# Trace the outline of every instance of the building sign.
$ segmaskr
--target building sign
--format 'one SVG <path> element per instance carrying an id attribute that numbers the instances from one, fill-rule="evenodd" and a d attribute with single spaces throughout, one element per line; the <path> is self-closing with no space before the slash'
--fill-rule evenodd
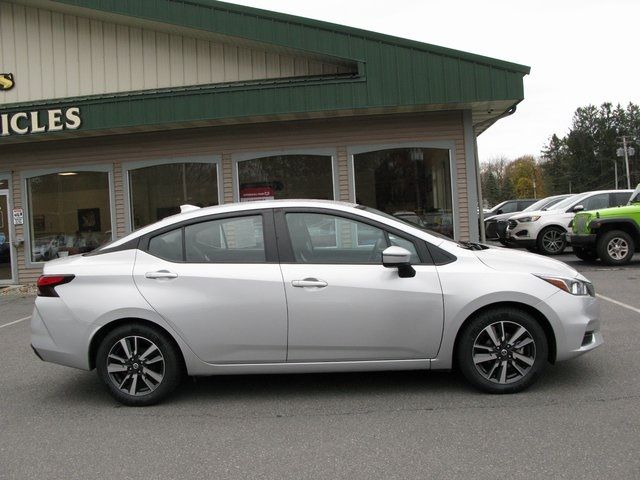
<path id="1" fill-rule="evenodd" d="M 15 208 L 17 209 L 13 209 L 13 224 L 16 225 L 23 225 L 24 223 L 24 216 L 23 209 L 19 208 Z"/>
<path id="2" fill-rule="evenodd" d="M 273 200 L 275 197 L 275 192 L 273 188 L 268 186 L 263 187 L 246 187 L 241 189 L 240 194 L 240 202 L 249 202 L 269 200 Z"/>
<path id="3" fill-rule="evenodd" d="M 65 109 L 54 109 L 43 111 L 20 112 L 8 113 L 0 113 L 0 136 L 24 135 L 51 132 L 57 132 L 65 130 L 76 130 L 80 128 L 82 124 L 80 109 L 77 106 Z"/>
<path id="4" fill-rule="evenodd" d="M 13 74 L 9 73 L 0 73 L 0 90 L 2 91 L 6 91 L 10 90 L 14 87 L 15 83 L 14 79 Z"/>

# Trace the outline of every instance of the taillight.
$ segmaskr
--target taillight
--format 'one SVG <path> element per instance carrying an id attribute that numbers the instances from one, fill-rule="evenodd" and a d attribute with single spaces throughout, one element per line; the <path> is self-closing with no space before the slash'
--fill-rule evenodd
<path id="1" fill-rule="evenodd" d="M 59 296 L 55 290 L 55 287 L 61 285 L 71 282 L 75 277 L 74 275 L 43 275 L 38 278 L 37 282 L 37 286 L 38 296 L 45 297 L 57 297 Z"/>

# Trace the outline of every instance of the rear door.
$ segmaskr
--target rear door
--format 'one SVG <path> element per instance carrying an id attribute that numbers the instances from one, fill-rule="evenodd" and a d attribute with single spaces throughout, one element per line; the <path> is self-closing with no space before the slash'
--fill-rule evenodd
<path id="1" fill-rule="evenodd" d="M 441 288 L 436 268 L 416 241 L 402 232 L 387 230 L 380 224 L 375 224 L 329 210 L 296 209 L 282 211 L 276 214 L 281 265 L 287 296 L 289 320 L 288 362 L 359 361 L 433 358 L 438 352 L 443 326 L 443 301 Z M 382 264 L 382 251 L 390 245 L 398 245 L 411 251 L 416 274 L 415 278 L 400 278 L 397 269 L 387 269 Z"/>
<path id="2" fill-rule="evenodd" d="M 144 238 L 134 266 L 134 278 L 139 290 L 153 308 L 173 326 L 201 359 L 210 363 L 273 363 L 286 361 L 287 320 L 286 303 L 281 273 L 278 265 L 272 211 L 265 211 L 207 218 L 159 232 Z"/>

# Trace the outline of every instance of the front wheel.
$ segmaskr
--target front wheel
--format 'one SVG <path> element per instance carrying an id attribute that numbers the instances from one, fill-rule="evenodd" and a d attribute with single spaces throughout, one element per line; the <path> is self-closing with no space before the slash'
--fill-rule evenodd
<path id="1" fill-rule="evenodd" d="M 538 322 L 527 312 L 511 308 L 499 308 L 483 312 L 472 320 L 461 334 L 456 353 L 458 367 L 466 379 L 474 386 L 483 391 L 494 394 L 503 394 L 516 393 L 526 389 L 538 378 L 547 363 L 548 345 L 545 333 Z"/>
<path id="2" fill-rule="evenodd" d="M 180 353 L 166 335 L 158 330 L 142 324 L 134 324 L 119 327 L 108 333 L 99 346 L 96 357 L 97 374 L 115 399 L 128 406 L 146 406 L 156 404 L 170 394 L 180 382 L 183 370 Z"/>
<path id="3" fill-rule="evenodd" d="M 614 230 L 606 233 L 599 238 L 597 249 L 602 262 L 608 265 L 624 265 L 630 263 L 635 253 L 635 245 L 632 237 L 627 232 Z"/>
<path id="4" fill-rule="evenodd" d="M 559 255 L 563 253 L 566 248 L 566 242 L 565 233 L 560 227 L 550 227 L 543 230 L 539 235 L 537 241 L 537 247 L 540 253 L 547 255 Z"/>

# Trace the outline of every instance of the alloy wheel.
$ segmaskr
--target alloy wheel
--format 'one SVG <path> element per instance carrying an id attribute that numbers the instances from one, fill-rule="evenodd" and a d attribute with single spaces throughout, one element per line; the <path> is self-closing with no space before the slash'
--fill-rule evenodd
<path id="1" fill-rule="evenodd" d="M 616 261 L 620 261 L 625 259 L 629 253 L 629 246 L 627 242 L 624 238 L 614 237 L 607 245 L 607 251 L 610 257 Z"/>
<path id="2" fill-rule="evenodd" d="M 122 338 L 113 345 L 107 357 L 107 373 L 113 384 L 122 392 L 134 396 L 145 396 L 156 390 L 163 380 L 165 373 L 165 359 L 157 345 L 149 339 L 139 336 L 128 336 Z"/>
<path id="3" fill-rule="evenodd" d="M 544 233 L 544 235 L 542 239 L 542 243 L 545 251 L 549 253 L 557 253 L 563 250 L 565 243 L 564 234 L 558 230 L 552 229 Z"/>
<path id="4" fill-rule="evenodd" d="M 536 347 L 534 339 L 530 332 L 520 324 L 507 321 L 499 321 L 488 326 L 479 333 L 474 342 L 472 356 L 475 367 L 482 377 L 494 383 L 505 385 L 517 382 L 526 376 L 534 365 L 536 358 Z"/>

